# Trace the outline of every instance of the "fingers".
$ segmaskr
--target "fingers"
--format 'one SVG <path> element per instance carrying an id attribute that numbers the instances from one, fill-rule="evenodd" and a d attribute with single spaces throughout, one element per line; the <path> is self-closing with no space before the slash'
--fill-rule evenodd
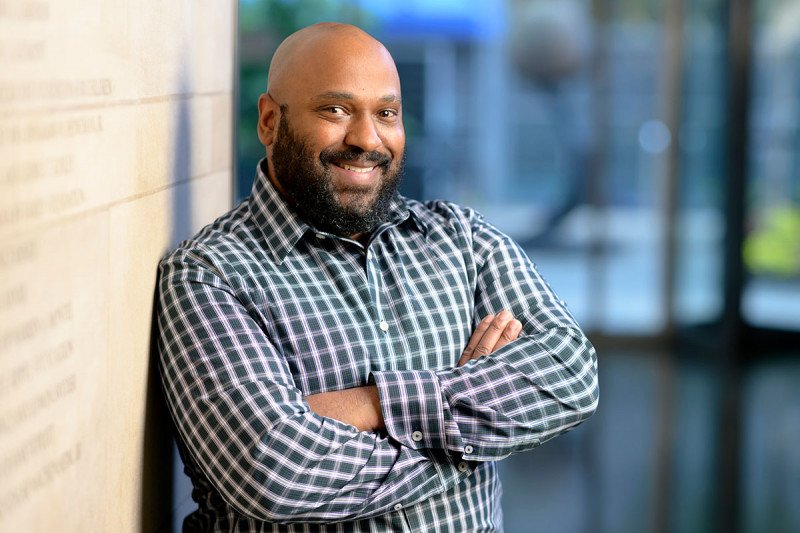
<path id="1" fill-rule="evenodd" d="M 496 315 L 489 315 L 480 322 L 473 334 L 457 365 L 462 366 L 472 359 L 476 359 L 489 354 L 504 346 L 518 337 L 522 328 L 522 323 L 514 319 L 510 312 L 504 310 Z"/>
<path id="2" fill-rule="evenodd" d="M 492 349 L 490 353 L 492 353 L 509 343 L 517 339 L 522 329 L 522 325 L 520 321 L 512 318 L 507 324 L 495 345 Z"/>
<path id="3" fill-rule="evenodd" d="M 471 359 L 473 352 L 495 318 L 495 315 L 491 314 L 485 317 L 477 326 L 470 339 L 467 346 L 464 350 L 457 366 L 461 366 Z"/>
<path id="4" fill-rule="evenodd" d="M 473 358 L 478 358 L 493 352 L 495 346 L 499 341 L 504 331 L 513 317 L 508 311 L 503 310 L 494 317 L 496 318 L 492 321 L 475 348 L 471 356 Z"/>

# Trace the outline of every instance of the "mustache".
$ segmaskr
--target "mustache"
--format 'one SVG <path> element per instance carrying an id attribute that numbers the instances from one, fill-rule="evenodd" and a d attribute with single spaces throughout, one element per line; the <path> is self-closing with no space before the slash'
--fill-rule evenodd
<path id="1" fill-rule="evenodd" d="M 319 156 L 320 161 L 325 164 L 329 164 L 339 161 L 367 163 L 372 163 L 382 167 L 388 167 L 392 160 L 389 156 L 375 151 L 367 152 L 358 149 L 342 150 L 327 149 L 322 151 Z"/>

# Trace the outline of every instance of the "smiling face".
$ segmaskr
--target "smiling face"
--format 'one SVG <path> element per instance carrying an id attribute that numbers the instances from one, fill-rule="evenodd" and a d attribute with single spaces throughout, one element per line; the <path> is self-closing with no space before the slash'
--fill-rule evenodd
<path id="1" fill-rule="evenodd" d="M 270 178 L 298 211 L 317 227 L 343 235 L 354 236 L 371 231 L 387 217 L 386 208 L 394 195 L 401 175 L 405 141 L 402 119 L 399 78 L 392 58 L 382 45 L 360 30 L 351 26 L 324 24 L 304 29 L 287 39 L 276 52 L 270 70 L 269 91 L 259 99 L 259 137 L 267 148 Z"/>

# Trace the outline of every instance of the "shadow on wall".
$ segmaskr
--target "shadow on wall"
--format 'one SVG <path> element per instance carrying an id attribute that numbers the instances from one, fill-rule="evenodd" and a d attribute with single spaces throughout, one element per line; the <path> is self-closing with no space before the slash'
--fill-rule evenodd
<path id="1" fill-rule="evenodd" d="M 173 532 L 172 518 L 175 459 L 173 439 L 173 428 L 163 395 L 157 365 L 157 321 L 154 313 L 151 323 L 150 353 L 146 396 L 145 419 L 141 481 L 141 513 L 140 532 Z M 153 305 L 154 310 L 158 299 L 154 296 Z"/>
<path id="2" fill-rule="evenodd" d="M 141 532 L 165 532 L 180 531 L 185 508 L 191 504 L 191 485 L 182 471 L 182 462 L 179 458 L 174 438 L 175 432 L 163 394 L 158 368 L 158 327 L 155 311 L 157 307 L 157 290 L 154 294 L 150 336 L 150 351 L 146 398 L 141 486 Z M 182 73 L 174 132 L 173 152 L 170 247 L 174 248 L 181 241 L 189 237 L 192 232 L 190 183 L 191 173 L 191 135 L 189 101 L 186 95 L 190 94 L 186 73 Z M 157 265 L 153 265 L 155 282 L 157 287 Z"/>

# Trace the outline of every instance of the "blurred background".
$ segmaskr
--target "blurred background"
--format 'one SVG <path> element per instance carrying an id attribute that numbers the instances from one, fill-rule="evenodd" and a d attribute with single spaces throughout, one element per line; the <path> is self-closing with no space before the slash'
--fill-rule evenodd
<path id="1" fill-rule="evenodd" d="M 474 207 L 522 244 L 554 289 L 567 303 L 598 348 L 602 397 L 597 415 L 574 432 L 532 452 L 501 461 L 507 532 L 800 531 L 800 315 L 800 0 L 403 0 L 241 0 L 239 8 L 239 65 L 236 190 L 239 199 L 247 195 L 263 148 L 256 137 L 257 97 L 265 89 L 268 61 L 283 37 L 313 22 L 333 20 L 357 24 L 382 41 L 394 56 L 401 76 L 408 152 L 403 194 L 422 200 L 444 198 Z"/>

